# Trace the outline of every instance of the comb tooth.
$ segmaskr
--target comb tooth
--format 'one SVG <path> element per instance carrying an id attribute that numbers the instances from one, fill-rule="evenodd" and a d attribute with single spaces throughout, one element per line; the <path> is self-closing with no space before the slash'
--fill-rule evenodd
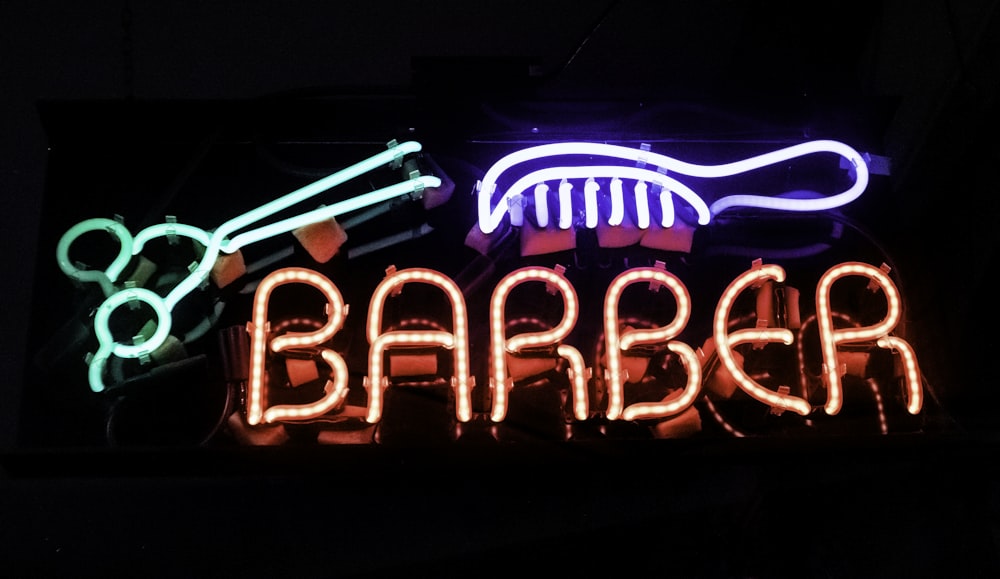
<path id="1" fill-rule="evenodd" d="M 624 198 L 622 182 L 617 178 L 613 178 L 610 185 L 611 197 L 611 213 L 608 220 L 608 224 L 612 226 L 617 226 L 621 224 L 624 218 Z"/>
<path id="2" fill-rule="evenodd" d="M 600 189 L 600 185 L 592 178 L 588 178 L 584 186 L 585 210 L 586 228 L 593 229 L 597 227 L 599 217 L 598 210 L 597 194 Z"/>
<path id="3" fill-rule="evenodd" d="M 544 228 L 548 226 L 549 218 L 547 199 L 548 186 L 544 183 L 540 183 L 535 186 L 534 193 L 535 212 L 537 221 L 539 227 Z"/>
<path id="4" fill-rule="evenodd" d="M 671 228 L 674 224 L 675 217 L 672 193 L 669 190 L 665 189 L 659 194 L 660 206 L 662 214 L 661 225 L 664 228 Z"/>
<path id="5" fill-rule="evenodd" d="M 559 219 L 558 224 L 560 229 L 568 229 L 572 227 L 573 223 L 573 215 L 572 200 L 573 186 L 568 180 L 563 179 L 559 186 Z"/>
<path id="6" fill-rule="evenodd" d="M 639 180 L 634 187 L 637 216 L 637 225 L 639 229 L 648 229 L 650 221 L 650 214 L 648 198 L 648 185 L 644 182 Z"/>

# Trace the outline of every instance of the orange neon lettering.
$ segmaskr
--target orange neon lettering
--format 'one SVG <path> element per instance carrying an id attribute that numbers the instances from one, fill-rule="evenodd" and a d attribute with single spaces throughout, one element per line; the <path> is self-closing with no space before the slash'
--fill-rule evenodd
<path id="1" fill-rule="evenodd" d="M 252 319 L 247 328 L 251 336 L 250 369 L 246 403 L 247 421 L 249 425 L 287 420 L 299 420 L 317 417 L 341 405 L 346 397 L 348 386 L 348 369 L 342 357 L 334 350 L 320 346 L 329 341 L 342 327 L 348 310 L 338 289 L 329 279 L 314 271 L 302 268 L 285 268 L 273 272 L 263 279 L 255 291 Z M 321 358 L 330 368 L 330 378 L 324 388 L 324 396 L 316 402 L 300 405 L 278 405 L 265 409 L 268 383 L 267 361 L 269 337 L 271 352 L 277 354 L 291 349 L 318 347 Z M 279 286 L 288 284 L 304 284 L 318 289 L 327 300 L 327 322 L 312 332 L 289 332 L 277 337 L 271 337 L 270 323 L 268 319 L 268 303 L 272 292 Z"/>
<path id="2" fill-rule="evenodd" d="M 660 266 L 635 268 L 625 271 L 613 280 L 606 293 L 604 303 L 604 314 L 606 353 L 607 360 L 606 369 L 609 403 L 606 415 L 611 421 L 623 418 L 627 420 L 672 416 L 685 410 L 693 404 L 701 389 L 701 366 L 697 354 L 689 345 L 673 339 L 686 327 L 691 311 L 691 297 L 686 287 L 677 277 Z M 624 408 L 624 384 L 627 377 L 622 363 L 623 354 L 634 346 L 666 342 L 669 350 L 680 356 L 688 377 L 686 385 L 681 395 L 669 402 L 634 404 Z M 670 291 L 676 302 L 676 313 L 673 320 L 667 325 L 649 329 L 627 329 L 622 331 L 619 316 L 619 302 L 627 286 L 648 281 L 651 289 L 662 286 Z"/>
<path id="3" fill-rule="evenodd" d="M 823 357 L 823 379 L 827 389 L 827 401 L 824 408 L 829 415 L 836 415 L 843 405 L 842 373 L 837 354 L 837 345 L 849 343 L 873 343 L 881 348 L 890 349 L 900 354 L 903 363 L 907 397 L 907 410 L 912 414 L 918 414 L 922 405 L 922 388 L 915 354 L 911 346 L 903 340 L 889 334 L 898 324 L 901 314 L 901 302 L 898 290 L 885 271 L 865 263 L 849 262 L 832 267 L 823 275 L 817 285 L 816 296 L 816 308 L 820 341 Z M 881 288 L 887 301 L 887 313 L 882 322 L 869 326 L 834 329 L 830 297 L 833 284 L 838 280 L 848 276 L 867 277 Z"/>
<path id="4" fill-rule="evenodd" d="M 574 413 L 575 418 L 582 420 L 587 418 L 589 411 L 587 388 L 587 375 L 582 356 L 575 348 L 559 343 L 566 338 L 575 326 L 579 309 L 576 291 L 562 273 L 556 270 L 540 267 L 525 267 L 512 272 L 502 279 L 493 292 L 490 304 L 490 354 L 492 374 L 490 384 L 492 395 L 491 421 L 500 422 L 505 418 L 507 410 L 507 396 L 513 385 L 513 379 L 509 377 L 507 365 L 507 354 L 520 354 L 527 350 L 558 344 L 556 351 L 558 355 L 570 361 L 569 374 L 571 378 Z M 564 312 L 561 321 L 551 330 L 518 334 L 509 338 L 505 336 L 505 308 L 507 299 L 513 288 L 528 281 L 535 281 L 547 283 L 561 294 L 564 304 Z"/>
<path id="5" fill-rule="evenodd" d="M 457 419 L 461 422 L 468 422 L 472 416 L 471 394 L 473 382 L 470 372 L 468 333 L 468 316 L 463 294 L 455 282 L 443 274 L 433 270 L 422 268 L 413 268 L 396 271 L 390 268 L 385 279 L 378 285 L 372 296 L 368 313 L 366 335 L 370 345 L 369 358 L 369 372 L 365 383 L 370 394 L 366 422 L 376 423 L 381 419 L 383 393 L 388 384 L 388 376 L 383 375 L 384 352 L 390 349 L 401 347 L 440 347 L 452 350 L 454 362 L 454 374 L 451 381 L 455 391 Z M 425 283 L 443 290 L 452 306 L 452 332 L 434 331 L 382 331 L 382 315 L 385 303 L 389 296 L 401 290 L 406 283 Z"/>
<path id="6" fill-rule="evenodd" d="M 824 412 L 837 415 L 843 405 L 843 365 L 838 348 L 843 344 L 859 344 L 893 351 L 900 369 L 908 413 L 919 414 L 923 401 L 922 379 L 913 347 L 902 338 L 891 335 L 901 317 L 901 297 L 886 271 L 864 263 L 848 262 L 831 267 L 816 284 L 816 316 L 806 320 L 796 337 L 790 329 L 763 325 L 730 330 L 754 322 L 754 313 L 731 321 L 735 302 L 744 291 L 767 282 L 783 283 L 787 274 L 782 267 L 755 262 L 752 268 L 738 275 L 722 293 L 712 320 L 713 341 L 723 371 L 752 398 L 775 409 L 788 410 L 804 416 L 812 411 L 803 377 L 801 397 L 761 385 L 744 370 L 735 349 L 746 344 L 797 344 L 799 365 L 804 367 L 803 328 L 816 321 L 822 353 L 822 381 L 828 392 Z M 341 406 L 347 398 L 349 372 L 343 357 L 326 345 L 343 326 L 348 312 L 337 286 L 318 272 L 296 267 L 277 270 L 263 279 L 255 291 L 251 321 L 246 327 L 251 337 L 250 370 L 246 398 L 246 422 L 251 425 L 316 418 Z M 603 301 L 603 353 L 608 401 L 606 416 L 610 421 L 673 417 L 691 407 L 700 394 L 703 377 L 702 360 L 691 346 L 675 339 L 685 330 L 691 315 L 692 300 L 687 287 L 675 276 L 660 264 L 623 271 L 610 283 Z M 526 361 L 528 369 L 563 358 L 572 396 L 572 416 L 577 420 L 587 420 L 591 412 L 588 390 L 590 371 L 578 349 L 564 343 L 576 326 L 580 311 L 578 294 L 561 269 L 532 266 L 513 271 L 499 281 L 490 299 L 489 385 L 491 396 L 490 420 L 500 423 L 507 416 L 510 390 L 521 372 L 512 363 Z M 372 294 L 364 332 L 370 345 L 365 386 L 369 393 L 365 421 L 376 424 L 383 416 L 384 392 L 397 369 L 386 369 L 389 352 L 394 349 L 441 348 L 452 351 L 452 381 L 458 422 L 468 422 L 473 416 L 468 314 L 464 296 L 454 280 L 434 270 L 419 268 L 390 270 Z M 644 402 L 624 406 L 629 351 L 637 346 L 662 344 L 682 362 L 687 378 L 682 393 L 659 402 Z M 308 349 L 330 370 L 321 399 L 307 404 L 268 405 L 268 361 L 271 354 Z M 443 291 L 452 311 L 452 325 L 409 319 L 395 328 L 383 329 L 383 310 L 389 297 L 400 292 L 407 283 L 425 283 Z M 506 320 L 508 298 L 516 286 L 530 281 L 544 283 L 551 294 L 559 293 L 563 302 L 563 316 L 554 327 L 527 319 L 533 325 L 548 329 L 514 334 L 518 319 Z M 676 303 L 675 317 L 663 326 L 632 328 L 619 317 L 620 302 L 627 286 L 648 282 L 650 289 L 667 288 Z M 865 326 L 832 310 L 831 295 L 835 282 L 850 275 L 866 278 L 873 291 L 881 290 L 886 300 L 886 315 L 880 322 Z M 270 325 L 268 307 L 273 290 L 285 284 L 305 284 L 318 290 L 326 299 L 326 320 L 306 319 Z M 310 331 L 286 331 L 289 326 Z"/>
<path id="7" fill-rule="evenodd" d="M 718 356 L 724 366 L 739 386 L 753 398 L 773 408 L 793 411 L 804 416 L 811 412 L 811 405 L 804 399 L 793 395 L 780 393 L 766 388 L 751 378 L 736 361 L 733 351 L 733 347 L 746 343 L 782 343 L 789 346 L 795 338 L 790 330 L 778 328 L 774 329 L 762 328 L 742 329 L 730 332 L 728 328 L 728 322 L 733 304 L 739 295 L 746 289 L 767 280 L 773 280 L 780 283 L 785 280 L 785 271 L 779 265 L 762 265 L 756 262 L 751 269 L 737 276 L 725 290 L 716 308 L 713 323 L 713 335 Z"/>

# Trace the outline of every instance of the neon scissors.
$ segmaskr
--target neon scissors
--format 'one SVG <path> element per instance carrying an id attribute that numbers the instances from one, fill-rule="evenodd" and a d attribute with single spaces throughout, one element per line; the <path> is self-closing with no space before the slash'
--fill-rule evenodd
<path id="1" fill-rule="evenodd" d="M 210 232 L 194 226 L 169 221 L 145 228 L 133 236 L 123 224 L 110 219 L 98 218 L 85 220 L 70 228 L 62 237 L 57 246 L 57 259 L 60 269 L 73 280 L 99 284 L 106 298 L 95 313 L 94 329 L 99 345 L 98 351 L 88 358 L 88 378 L 92 391 L 99 392 L 105 390 L 103 374 L 110 355 L 122 358 L 145 358 L 164 343 L 171 331 L 173 309 L 183 298 L 204 285 L 220 253 L 231 254 L 248 245 L 302 227 L 405 195 L 421 195 L 425 188 L 439 187 L 442 181 L 436 176 L 422 176 L 414 171 L 408 180 L 234 235 L 253 224 L 363 174 L 387 166 L 397 168 L 405 155 L 419 152 L 423 145 L 414 141 L 399 143 L 392 141 L 386 150 L 229 220 Z M 118 279 L 130 262 L 151 239 L 177 236 L 190 237 L 205 247 L 204 254 L 186 277 L 165 296 L 141 287 L 118 287 Z M 105 230 L 118 239 L 120 246 L 117 256 L 104 271 L 79 269 L 69 258 L 69 249 L 73 242 L 84 233 Z M 115 310 L 124 304 L 146 303 L 155 313 L 156 330 L 147 338 L 138 335 L 130 345 L 115 341 L 109 326 L 110 317 Z"/>

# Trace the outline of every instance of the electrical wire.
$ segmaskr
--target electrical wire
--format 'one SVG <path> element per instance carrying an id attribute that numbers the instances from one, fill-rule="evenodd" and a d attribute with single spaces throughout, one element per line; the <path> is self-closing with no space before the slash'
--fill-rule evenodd
<path id="1" fill-rule="evenodd" d="M 550 75 L 550 79 L 563 75 L 572 64 L 590 40 L 596 33 L 620 3 L 620 0 L 614 0 L 607 5 L 591 27 L 577 44 L 572 52 L 566 59 L 554 74 Z"/>

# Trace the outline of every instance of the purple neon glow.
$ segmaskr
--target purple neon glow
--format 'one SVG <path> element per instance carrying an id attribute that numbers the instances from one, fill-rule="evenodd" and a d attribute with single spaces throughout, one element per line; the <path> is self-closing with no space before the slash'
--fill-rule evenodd
<path id="1" fill-rule="evenodd" d="M 585 183 L 584 191 L 585 205 L 585 224 L 587 228 L 592 229 L 596 228 L 598 224 L 598 207 L 597 196 L 600 186 L 595 179 L 589 178 Z"/>
<path id="2" fill-rule="evenodd" d="M 538 194 L 538 185 L 550 181 L 596 178 L 630 179 L 639 183 L 652 182 L 672 191 L 687 202 L 697 211 L 699 224 L 707 224 L 710 217 L 709 208 L 701 198 L 687 186 L 669 176 L 648 169 L 619 166 L 584 166 L 582 167 L 556 167 L 535 171 L 519 179 L 508 189 L 503 201 L 521 196 L 529 189 L 535 190 L 536 216 L 542 224 L 541 215 L 548 216 L 547 196 Z M 502 217 L 506 206 L 506 202 L 494 212 L 495 219 L 494 230 Z M 624 207 L 612 207 L 612 215 L 624 214 Z M 484 207 L 480 196 L 480 210 Z M 613 203 L 617 197 L 613 191 Z M 484 229 L 485 234 L 493 230 Z M 483 225 L 482 219 L 480 225 L 481 229 Z"/>
<path id="3" fill-rule="evenodd" d="M 661 226 L 664 228 L 669 228 L 673 226 L 675 217 L 674 212 L 674 208 L 671 193 L 667 190 L 662 190 L 659 197 L 662 215 L 661 222 Z"/>
<path id="4" fill-rule="evenodd" d="M 868 166 L 861 154 L 843 143 L 829 140 L 817 140 L 796 145 L 735 162 L 718 165 L 701 165 L 689 163 L 645 150 L 600 143 L 574 142 L 547 144 L 523 149 L 502 158 L 489 169 L 477 186 L 479 225 L 483 233 L 490 233 L 498 227 L 508 207 L 508 200 L 543 181 L 561 179 L 607 177 L 630 178 L 640 182 L 658 183 L 666 190 L 679 196 L 697 210 L 699 224 L 707 224 L 711 217 L 733 207 L 753 207 L 787 211 L 819 211 L 839 207 L 859 197 L 867 187 L 869 176 Z M 554 167 L 533 172 L 519 179 L 498 198 L 494 198 L 498 181 L 508 169 L 525 162 L 568 155 L 581 155 L 609 157 L 627 161 L 641 161 L 672 174 L 701 178 L 716 178 L 733 176 L 804 156 L 818 153 L 832 153 L 847 159 L 853 168 L 855 181 L 852 186 L 837 194 L 809 199 L 797 199 L 758 195 L 729 195 L 716 200 L 710 207 L 692 190 L 675 179 L 645 169 L 609 166 L 574 166 Z M 611 225 L 619 225 L 624 215 L 615 211 L 624 207 L 615 201 L 621 192 L 612 180 L 611 190 L 613 209 L 607 221 Z M 623 174 L 615 172 L 632 170 Z M 641 176 L 633 171 L 642 171 Z"/>
<path id="5" fill-rule="evenodd" d="M 547 227 L 549 218 L 548 213 L 547 195 L 549 187 L 543 183 L 540 183 L 534 187 L 534 195 L 536 218 L 539 227 Z"/>
<path id="6" fill-rule="evenodd" d="M 564 179 L 560 184 L 559 191 L 560 214 L 558 224 L 559 228 L 565 230 L 572 227 L 572 210 L 571 195 L 573 187 L 569 181 Z"/>
<path id="7" fill-rule="evenodd" d="M 648 188 L 645 182 L 638 182 L 635 187 L 635 195 L 637 218 L 637 225 L 639 229 L 648 229 L 650 222 L 650 215 L 648 199 Z"/>
<path id="8" fill-rule="evenodd" d="M 612 226 L 620 226 L 624 219 L 624 193 L 621 179 L 613 179 L 610 186 L 611 192 L 612 209 L 611 214 L 608 220 L 608 224 Z"/>

